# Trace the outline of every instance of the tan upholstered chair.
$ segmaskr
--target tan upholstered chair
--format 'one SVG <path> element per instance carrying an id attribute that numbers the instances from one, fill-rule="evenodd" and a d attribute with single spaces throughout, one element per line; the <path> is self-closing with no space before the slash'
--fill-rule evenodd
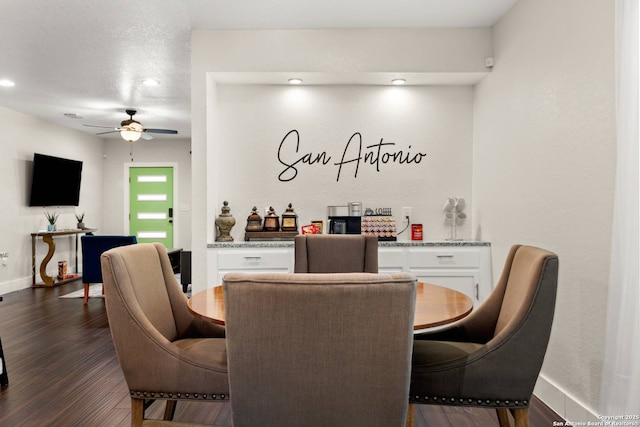
<path id="1" fill-rule="evenodd" d="M 378 242 L 376 236 L 336 234 L 334 235 L 298 235 L 295 239 L 295 261 L 294 272 L 299 273 L 342 273 L 359 272 L 378 273 Z"/>
<path id="2" fill-rule="evenodd" d="M 232 415 L 234 427 L 325 427 L 329 426 L 372 427 L 404 426 L 407 412 L 416 282 L 410 274 L 384 275 L 359 273 L 343 274 L 255 274 L 229 273 L 223 278 Z"/>
<path id="3" fill-rule="evenodd" d="M 500 280 L 486 302 L 465 319 L 441 331 L 416 335 L 414 345 L 410 401 L 419 404 L 432 404 L 496 408 L 501 427 L 509 425 L 508 409 L 514 415 L 516 427 L 528 426 L 528 409 L 533 390 L 543 362 L 550 334 L 554 312 L 558 273 L 558 257 L 553 253 L 536 247 L 515 245 L 511 248 Z"/>
<path id="4" fill-rule="evenodd" d="M 158 399 L 168 400 L 164 419 L 172 419 L 176 400 L 188 400 L 209 401 L 227 399 L 229 394 L 225 344 L 223 328 L 195 317 L 188 311 L 186 298 L 175 278 L 166 250 L 163 245 L 157 243 L 125 246 L 109 250 L 101 256 L 107 315 L 118 358 L 130 391 L 132 410 L 132 426 L 142 426 L 147 401 Z"/>

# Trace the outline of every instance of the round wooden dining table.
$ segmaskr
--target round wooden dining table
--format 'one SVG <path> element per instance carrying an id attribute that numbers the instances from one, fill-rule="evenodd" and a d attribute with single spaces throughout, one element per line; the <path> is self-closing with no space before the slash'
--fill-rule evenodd
<path id="1" fill-rule="evenodd" d="M 414 320 L 414 331 L 443 325 L 454 322 L 468 315 L 473 310 L 473 302 L 469 296 L 456 290 L 428 283 L 418 282 L 416 293 L 416 302 Z M 192 295 L 188 302 L 188 308 L 195 315 L 201 318 L 221 325 L 225 325 L 225 318 L 224 295 L 222 286 L 217 286 Z"/>

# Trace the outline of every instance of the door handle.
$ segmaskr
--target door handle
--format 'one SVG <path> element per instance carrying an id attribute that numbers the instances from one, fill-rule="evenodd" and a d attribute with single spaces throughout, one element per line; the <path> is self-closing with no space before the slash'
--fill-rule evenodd
<path id="1" fill-rule="evenodd" d="M 169 218 L 173 218 L 173 208 L 168 208 L 168 216 Z"/>

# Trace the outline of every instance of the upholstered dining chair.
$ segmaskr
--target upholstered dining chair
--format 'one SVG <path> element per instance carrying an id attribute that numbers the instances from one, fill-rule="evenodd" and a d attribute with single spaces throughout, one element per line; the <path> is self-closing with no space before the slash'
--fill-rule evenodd
<path id="1" fill-rule="evenodd" d="M 376 236 L 340 234 L 330 234 L 328 235 L 299 235 L 295 237 L 294 246 L 295 257 L 294 272 L 299 273 L 342 273 L 359 272 L 378 273 L 378 241 Z"/>
<path id="2" fill-rule="evenodd" d="M 232 417 L 234 427 L 316 427 L 339 426 L 385 427 L 404 426 L 408 407 L 409 380 L 416 285 L 415 277 L 406 273 L 383 275 L 363 273 L 335 274 L 295 274 L 279 273 L 263 274 L 227 273 L 223 279 Z"/>
<path id="3" fill-rule="evenodd" d="M 145 409 L 151 401 L 158 399 L 167 401 L 165 420 L 170 421 L 173 417 L 177 400 L 217 401 L 228 399 L 229 393 L 224 328 L 193 316 L 188 310 L 186 298 L 175 278 L 165 247 L 158 243 L 118 247 L 103 253 L 101 258 L 105 291 L 106 309 L 115 349 L 130 392 L 132 409 L 131 422 L 132 426 L 154 423 L 144 419 Z"/>
<path id="4" fill-rule="evenodd" d="M 547 349 L 554 312 L 558 274 L 558 257 L 553 252 L 530 246 L 514 245 L 508 254 L 501 278 L 486 302 L 470 315 L 452 326 L 435 332 L 416 335 L 414 343 L 410 400 L 413 404 L 431 404 L 496 408 L 499 421 L 501 427 L 509 426 L 509 410 L 513 416 L 517 427 L 528 427 L 528 409 L 533 391 Z"/>
<path id="5" fill-rule="evenodd" d="M 82 279 L 84 286 L 84 304 L 88 304 L 89 288 L 90 283 L 103 283 L 100 259 L 100 255 L 111 248 L 138 243 L 135 236 L 119 235 L 85 235 L 81 237 L 82 255 Z"/>

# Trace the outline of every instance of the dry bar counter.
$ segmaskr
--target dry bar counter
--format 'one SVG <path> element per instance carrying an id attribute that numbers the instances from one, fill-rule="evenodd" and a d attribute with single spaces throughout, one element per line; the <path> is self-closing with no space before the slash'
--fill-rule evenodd
<path id="1" fill-rule="evenodd" d="M 419 281 L 443 286 L 462 292 L 471 297 L 476 306 L 489 295 L 493 286 L 491 271 L 491 244 L 485 241 L 462 240 L 456 241 L 383 242 L 379 242 L 379 273 L 388 273 L 404 271 L 416 275 Z M 208 244 L 207 249 L 208 284 L 194 291 L 199 291 L 221 284 L 223 275 L 230 272 L 294 272 L 294 241 L 258 241 L 256 242 L 217 242 Z"/>

